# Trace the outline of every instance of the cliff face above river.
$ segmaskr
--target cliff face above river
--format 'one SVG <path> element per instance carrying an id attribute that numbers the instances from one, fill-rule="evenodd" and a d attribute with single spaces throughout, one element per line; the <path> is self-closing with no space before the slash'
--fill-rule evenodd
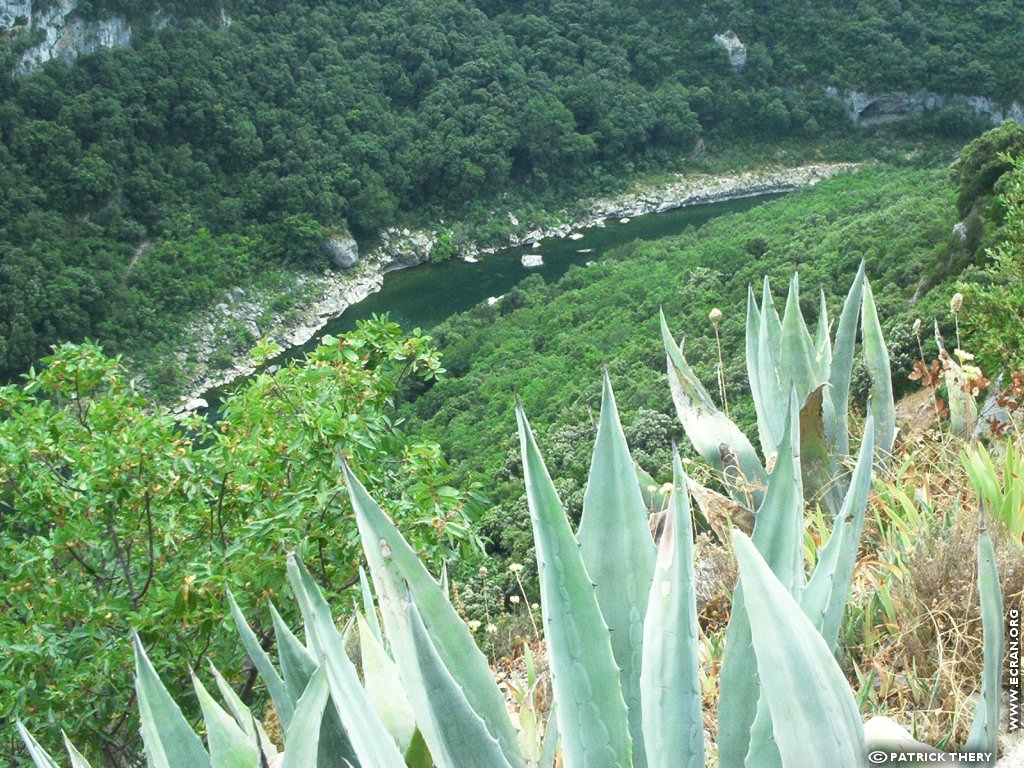
<path id="1" fill-rule="evenodd" d="M 330 320 L 382 287 L 385 273 L 428 262 L 440 235 L 438 231 L 390 229 L 381 232 L 378 245 L 359 256 L 353 268 L 289 274 L 283 290 L 263 293 L 235 288 L 228 292 L 223 301 L 194 320 L 187 331 L 176 362 L 189 375 L 188 400 L 194 407 L 205 390 L 224 385 L 255 370 L 246 353 L 253 340 L 268 336 L 287 349 L 307 342 Z M 758 170 L 729 176 L 679 176 L 657 184 L 639 184 L 619 195 L 587 201 L 583 207 L 588 212 L 574 222 L 554 227 L 535 226 L 510 211 L 499 214 L 511 222 L 511 232 L 503 243 L 468 243 L 456 249 L 455 257 L 471 262 L 484 260 L 499 249 L 570 236 L 581 229 L 604 226 L 606 219 L 619 220 L 691 205 L 789 191 L 855 168 L 854 164 L 838 163 Z M 296 297 L 296 305 L 284 312 L 277 310 L 284 294 Z"/>

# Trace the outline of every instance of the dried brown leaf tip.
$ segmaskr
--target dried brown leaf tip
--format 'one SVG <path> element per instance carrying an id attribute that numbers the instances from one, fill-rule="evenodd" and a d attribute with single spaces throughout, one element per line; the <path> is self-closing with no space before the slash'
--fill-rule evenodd
<path id="1" fill-rule="evenodd" d="M 909 375 L 909 379 L 913 381 L 920 381 L 923 387 L 936 387 L 941 382 L 943 371 L 943 366 L 939 360 L 933 360 L 930 366 L 926 367 L 922 361 L 919 360 L 914 362 L 914 369 Z"/>

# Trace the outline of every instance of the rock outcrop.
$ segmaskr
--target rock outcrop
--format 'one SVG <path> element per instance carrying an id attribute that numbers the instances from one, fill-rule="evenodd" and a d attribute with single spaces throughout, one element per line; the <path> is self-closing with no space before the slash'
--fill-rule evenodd
<path id="1" fill-rule="evenodd" d="M 7 29 L 28 24 L 32 11 L 32 4 L 31 0 L 0 0 L 0 29 Z"/>
<path id="2" fill-rule="evenodd" d="M 128 20 L 121 16 L 86 21 L 72 13 L 77 9 L 77 0 L 57 0 L 53 3 L 44 5 L 27 0 L 0 0 L 0 29 L 10 29 L 18 27 L 41 31 L 44 37 L 40 43 L 25 51 L 14 71 L 20 73 L 32 71 L 48 61 L 55 59 L 71 63 L 80 56 L 105 47 L 124 47 L 130 45 L 132 40 L 132 29 Z"/>
<path id="3" fill-rule="evenodd" d="M 544 264 L 542 255 L 538 253 L 529 253 L 523 255 L 521 258 L 521 263 L 524 268 L 532 269 L 541 267 Z"/>
<path id="4" fill-rule="evenodd" d="M 340 269 L 349 269 L 355 266 L 359 260 L 358 246 L 354 238 L 349 234 L 339 234 L 325 240 L 321 247 L 322 251 L 329 259 L 334 266 Z"/>
<path id="5" fill-rule="evenodd" d="M 719 45 L 727 52 L 730 64 L 735 71 L 742 71 L 746 64 L 747 58 L 747 51 L 745 46 L 733 31 L 727 30 L 726 32 L 715 35 L 713 39 Z"/>
<path id="6" fill-rule="evenodd" d="M 987 97 L 970 95 L 945 95 L 927 91 L 882 93 L 878 94 L 852 90 L 841 92 L 838 88 L 830 87 L 825 90 L 827 96 L 843 103 L 850 118 L 855 123 L 867 126 L 900 120 L 912 115 L 958 105 L 965 107 L 978 117 L 996 125 L 1007 119 L 1024 124 L 1024 106 L 1015 101 L 1006 107 Z"/>

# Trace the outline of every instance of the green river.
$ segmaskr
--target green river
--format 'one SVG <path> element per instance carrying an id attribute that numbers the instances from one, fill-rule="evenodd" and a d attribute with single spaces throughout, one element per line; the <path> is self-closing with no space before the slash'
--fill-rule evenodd
<path id="1" fill-rule="evenodd" d="M 280 365 L 313 349 L 324 334 L 341 334 L 354 329 L 358 321 L 384 313 L 407 329 L 418 328 L 429 330 L 452 315 L 464 311 L 489 298 L 501 296 L 530 274 L 537 274 L 547 281 L 557 280 L 573 266 L 600 259 L 610 249 L 635 240 L 652 240 L 676 234 L 689 227 L 697 227 L 715 217 L 749 209 L 772 195 L 761 195 L 727 201 L 687 206 L 660 213 L 647 214 L 630 219 L 627 223 L 609 219 L 604 227 L 591 227 L 580 231 L 582 239 L 552 238 L 541 242 L 539 247 L 519 246 L 480 256 L 476 264 L 454 259 L 440 264 L 427 264 L 387 273 L 381 290 L 348 309 L 344 314 L 332 320 L 305 344 L 288 349 L 272 362 Z M 241 378 L 226 387 L 210 390 L 204 396 L 210 404 L 208 415 L 216 420 L 223 393 L 245 380 Z M 521 258 L 526 253 L 543 255 L 543 266 L 531 269 L 522 267 Z"/>

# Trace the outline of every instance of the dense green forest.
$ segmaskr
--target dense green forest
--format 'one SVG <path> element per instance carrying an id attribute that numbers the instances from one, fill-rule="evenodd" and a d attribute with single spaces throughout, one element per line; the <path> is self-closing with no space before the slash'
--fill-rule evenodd
<path id="1" fill-rule="evenodd" d="M 448 562 L 457 607 L 497 658 L 531 631 L 522 609 L 536 598 L 536 566 L 514 433 L 513 396 L 528 410 L 569 515 L 578 519 L 594 433 L 601 369 L 610 371 L 633 457 L 659 481 L 666 477 L 672 443 L 682 437 L 670 405 L 656 318 L 661 307 L 703 381 L 714 381 L 718 350 L 708 312 L 719 306 L 724 376 L 732 417 L 746 428 L 753 424 L 741 343 L 747 287 L 768 275 L 780 297 L 794 269 L 799 270 L 803 311 L 813 325 L 821 288 L 833 317 L 850 278 L 864 260 L 883 319 L 897 392 L 917 387 L 905 377 L 920 354 L 913 319 L 938 319 L 947 336 L 956 333 L 948 298 L 962 278 L 974 286 L 962 313 L 965 347 L 991 335 L 1019 334 L 1024 168 L 1000 150 L 1019 148 L 1023 130 L 1009 123 L 970 144 L 952 170 L 870 166 L 661 241 L 633 243 L 549 285 L 533 277 L 495 303 L 453 318 L 428 337 L 376 319 L 346 337 L 330 338 L 303 360 L 256 376 L 227 398 L 215 426 L 194 415 L 178 422 L 139 392 L 128 371 L 93 345 L 64 344 L 21 384 L 0 387 L 0 550 L 6 587 L 0 613 L 0 644 L 9 649 L 0 678 L 0 718 L 9 726 L 16 715 L 52 750 L 64 728 L 98 765 L 131 765 L 140 748 L 131 690 L 132 650 L 126 634 L 134 628 L 189 718 L 197 718 L 197 701 L 185 695 L 188 666 L 203 674 L 212 660 L 256 712 L 267 713 L 266 699 L 224 619 L 229 589 L 250 618 L 257 606 L 288 604 L 282 556 L 295 550 L 340 612 L 348 614 L 358 580 L 359 542 L 344 479 L 345 465 L 353 467 L 435 573 Z M 253 623 L 257 643 L 283 642 L 279 624 L 264 620 Z M 0 757 L 14 761 L 23 750 L 12 727 L 0 734 Z M 855 370 L 853 397 L 863 403 L 867 376 Z M 996 348 L 987 358 L 1007 366 L 1021 361 Z M 266 361 L 280 350 L 266 342 L 255 353 Z M 967 238 L 951 228 L 967 212 Z M 299 618 L 292 607 L 283 618 L 294 627 Z M 487 560 L 479 560 L 480 536 L 486 540 Z M 925 337 L 923 354 L 934 356 L 934 345 Z"/>
<path id="2" fill-rule="evenodd" d="M 807 147 L 852 135 L 841 104 L 825 97 L 824 87 L 968 92 L 1006 102 L 1021 95 L 1024 64 L 1013 36 L 1024 15 L 1018 3 L 952 4 L 859 2 L 854 7 L 798 3 L 715 2 L 695 8 L 667 2 L 534 2 L 272 3 L 238 1 L 218 7 L 191 2 L 165 4 L 171 22 L 159 30 L 146 24 L 154 8 L 125 0 L 92 0 L 77 9 L 84 16 L 123 12 L 137 21 L 131 49 L 97 51 L 70 67 L 53 61 L 31 76 L 11 75 L 20 51 L 34 42 L 33 33 L 20 28 L 8 33 L 0 60 L 0 379 L 26 371 L 54 342 L 92 337 L 110 351 L 157 350 L 168 359 L 174 337 L 192 310 L 212 304 L 226 287 L 257 281 L 269 269 L 322 268 L 319 245 L 325 234 L 348 228 L 364 238 L 388 223 L 484 217 L 500 194 L 527 201 L 548 194 L 562 200 L 615 185 L 645 172 L 678 167 L 702 136 L 713 153 L 789 141 Z M 960 106 L 915 122 L 912 129 L 969 136 L 980 124 Z M 730 28 L 748 45 L 746 66 L 737 72 L 713 37 Z M 176 372 L 165 360 L 164 383 L 173 388 Z"/>

